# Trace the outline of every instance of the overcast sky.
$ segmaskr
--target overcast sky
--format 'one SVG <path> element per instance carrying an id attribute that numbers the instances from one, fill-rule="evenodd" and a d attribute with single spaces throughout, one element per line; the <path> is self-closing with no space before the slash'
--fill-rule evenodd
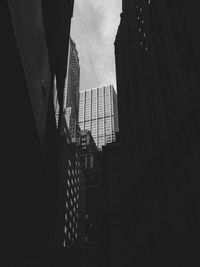
<path id="1" fill-rule="evenodd" d="M 115 69 L 114 47 L 114 43 L 118 27 L 120 21 L 121 5 L 122 0 L 75 0 L 73 17 L 71 27 L 71 38 L 75 41 L 79 55 L 81 72 L 80 73 L 80 90 L 83 90 L 109 84 L 116 86 Z"/>

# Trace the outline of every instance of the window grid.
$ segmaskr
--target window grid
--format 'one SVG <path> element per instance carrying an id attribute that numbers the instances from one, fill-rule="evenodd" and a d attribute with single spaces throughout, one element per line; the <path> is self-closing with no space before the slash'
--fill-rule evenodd
<path id="1" fill-rule="evenodd" d="M 118 124 L 117 100 L 117 97 L 113 86 L 104 86 L 106 87 L 97 88 L 85 91 L 80 93 L 79 124 L 81 129 L 90 130 L 96 144 L 100 147 L 108 142 L 112 142 L 114 138 L 109 137 L 108 139 L 107 135 L 114 132 L 115 136 L 116 123 Z M 113 118 L 116 117 L 116 122 Z"/>

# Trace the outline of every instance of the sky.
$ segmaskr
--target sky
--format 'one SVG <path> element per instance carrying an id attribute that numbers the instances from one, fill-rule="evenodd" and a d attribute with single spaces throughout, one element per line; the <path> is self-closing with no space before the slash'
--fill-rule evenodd
<path id="1" fill-rule="evenodd" d="M 83 90 L 97 87 L 103 85 L 113 84 L 116 89 L 115 65 L 114 48 L 114 43 L 118 27 L 120 21 L 121 5 L 122 0 L 74 0 L 74 11 L 71 26 L 71 38 L 75 41 L 78 52 L 80 64 L 80 90 Z"/>

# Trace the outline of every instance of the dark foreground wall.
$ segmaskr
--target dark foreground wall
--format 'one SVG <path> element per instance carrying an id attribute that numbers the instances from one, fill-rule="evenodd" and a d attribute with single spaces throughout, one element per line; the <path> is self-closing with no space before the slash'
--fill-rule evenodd
<path id="1" fill-rule="evenodd" d="M 72 259 L 68 257 L 66 252 L 56 250 L 60 254 L 57 257 L 54 249 L 56 213 L 56 199 L 58 180 L 57 163 L 59 141 L 55 121 L 52 98 L 52 78 L 57 73 L 61 89 L 63 75 L 66 71 L 66 65 L 62 62 L 60 54 L 64 51 L 63 44 L 62 49 L 55 48 L 55 44 L 51 44 L 55 31 L 51 33 L 48 27 L 48 20 L 45 13 L 45 22 L 41 1 L 2 1 L 0 5 L 0 30 L 1 34 L 0 51 L 2 105 L 1 136 L 1 170 L 0 193 L 0 242 L 2 250 L 1 266 L 61 266 Z M 56 35 L 63 34 L 63 28 L 67 29 L 64 36 L 59 36 L 59 40 L 69 40 L 69 29 L 72 12 L 72 0 L 64 7 L 71 12 L 66 13 L 67 20 L 62 19 L 58 10 L 51 21 L 55 28 L 61 26 L 61 31 Z M 53 14 L 53 8 L 61 10 L 62 1 L 55 1 L 53 5 L 44 11 Z M 73 263 L 78 267 L 79 258 L 75 257 Z M 65 45 L 67 55 L 68 41 Z M 59 22 L 59 26 L 55 26 L 57 20 Z"/>
<path id="2" fill-rule="evenodd" d="M 200 247 L 199 236 L 199 228 L 200 224 L 199 215 L 199 154 L 200 150 L 199 133 L 199 106 L 200 100 L 199 87 L 200 83 L 199 78 L 199 33 L 198 29 L 199 19 L 198 13 L 199 7 L 198 1 L 184 1 L 152 0 L 148 1 L 142 0 L 124 0 L 121 21 L 115 43 L 117 82 L 118 87 L 121 154 L 121 165 L 120 186 L 122 198 L 122 239 L 120 243 L 123 254 L 124 266 L 198 266 L 196 259 Z"/>

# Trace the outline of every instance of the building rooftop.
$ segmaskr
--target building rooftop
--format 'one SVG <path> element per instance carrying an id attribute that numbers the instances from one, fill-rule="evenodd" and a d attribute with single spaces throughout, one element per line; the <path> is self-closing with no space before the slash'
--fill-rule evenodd
<path id="1" fill-rule="evenodd" d="M 93 90 L 100 88 L 111 86 L 112 87 L 115 89 L 113 84 L 105 84 L 107 85 L 103 85 L 91 88 L 82 90 L 81 89 L 80 93 L 83 92 Z"/>

